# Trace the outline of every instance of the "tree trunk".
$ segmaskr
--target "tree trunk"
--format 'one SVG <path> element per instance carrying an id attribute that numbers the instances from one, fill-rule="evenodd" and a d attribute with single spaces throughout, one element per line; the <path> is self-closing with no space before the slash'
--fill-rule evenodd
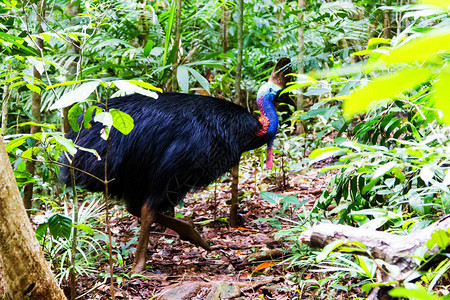
<path id="1" fill-rule="evenodd" d="M 65 299 L 64 294 L 58 286 L 43 254 L 41 248 L 36 239 L 22 202 L 4 144 L 2 139 L 0 139 L 0 248 L 0 299 Z"/>
<path id="2" fill-rule="evenodd" d="M 302 62 L 304 58 L 304 31 L 303 24 L 304 16 L 305 0 L 298 0 L 298 8 L 300 12 L 299 15 L 300 22 L 302 22 L 298 29 L 298 67 L 299 65 L 298 73 L 300 74 L 304 72 L 304 68 L 303 67 Z M 304 97 L 303 96 L 303 91 L 302 87 L 297 95 L 297 99 L 296 108 L 298 110 L 302 110 L 303 108 Z M 295 133 L 299 135 L 305 133 L 305 128 L 303 123 L 299 120 L 296 125 L 296 129 Z"/>
<path id="3" fill-rule="evenodd" d="M 175 31 L 174 52 L 175 50 L 174 58 L 175 62 L 172 68 L 173 72 L 172 83 L 172 92 L 176 92 L 178 88 L 177 75 L 177 70 L 179 62 L 178 54 L 179 52 L 181 33 L 181 0 L 176 0 L 176 6 L 177 4 L 176 10 Z"/>
<path id="4" fill-rule="evenodd" d="M 5 135 L 7 128 L 9 111 L 9 107 L 11 96 L 9 88 L 9 83 L 5 83 L 3 87 L 3 99 L 2 106 L 1 127 L 1 135 Z M 11 69 L 11 65 L 9 63 L 8 67 L 8 71 L 12 70 Z"/>
<path id="5" fill-rule="evenodd" d="M 72 61 L 68 67 L 67 73 L 70 80 L 76 80 L 76 75 L 78 71 L 78 67 L 80 50 L 80 42 L 76 40 L 69 37 L 70 44 L 67 47 L 67 53 L 70 55 L 74 55 L 79 56 Z M 66 9 L 66 15 L 70 17 L 76 16 L 80 13 L 81 9 L 79 3 L 75 1 L 68 3 Z M 68 107 L 63 108 L 63 113 L 62 122 L 63 132 L 67 133 L 71 128 L 68 118 L 68 114 L 69 110 L 74 106 L 72 104 Z M 74 25 L 76 18 L 70 18 L 71 25 Z"/>
<path id="6" fill-rule="evenodd" d="M 32 97 L 32 105 L 31 112 L 35 122 L 40 123 L 41 121 L 41 116 L 40 112 L 41 108 L 41 97 L 40 93 L 33 92 Z M 24 187 L 23 197 L 23 201 L 26 209 L 30 209 L 32 205 L 33 187 L 33 183 L 27 183 Z M 43 33 L 42 22 L 45 17 L 45 13 L 46 1 L 42 0 L 39 4 L 38 15 L 37 13 L 36 19 L 38 26 L 38 34 Z M 26 166 L 26 171 L 29 172 L 33 177 L 35 172 L 35 162 L 31 161 L 27 161 Z M 42 38 L 36 38 L 36 45 L 37 51 L 42 53 L 44 46 L 44 42 Z M 33 75 L 36 79 L 37 82 L 41 81 L 41 75 L 36 67 L 33 67 Z M 40 131 L 40 127 L 31 125 L 30 133 L 32 134 L 36 133 Z"/>
<path id="7" fill-rule="evenodd" d="M 226 5 L 224 5 L 222 13 L 222 47 L 223 53 L 227 53 L 228 49 L 228 23 L 229 11 Z"/>
<path id="8" fill-rule="evenodd" d="M 391 31 L 391 26 L 390 11 L 387 9 L 386 8 L 384 15 L 384 23 L 383 36 L 385 39 L 389 39 L 391 38 L 391 34 L 390 29 Z M 391 0 L 386 0 L 386 5 L 389 6 L 391 5 Z"/>
<path id="9" fill-rule="evenodd" d="M 235 90 L 235 103 L 241 106 L 241 96 L 240 98 L 241 91 L 240 87 L 241 81 L 243 54 L 243 0 L 238 0 L 238 44 L 237 63 L 236 67 Z M 236 166 L 231 169 L 231 173 L 232 177 L 231 194 L 230 225 L 232 227 L 238 227 L 238 209 L 239 205 L 238 192 L 238 187 L 239 165 Z"/>

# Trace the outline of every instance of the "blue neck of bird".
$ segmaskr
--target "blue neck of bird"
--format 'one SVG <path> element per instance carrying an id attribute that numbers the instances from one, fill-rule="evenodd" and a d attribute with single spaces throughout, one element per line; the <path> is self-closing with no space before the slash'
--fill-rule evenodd
<path id="1" fill-rule="evenodd" d="M 272 83 L 268 82 L 262 86 L 258 92 L 257 102 L 261 115 L 260 121 L 266 117 L 270 124 L 263 124 L 263 128 L 267 126 L 267 131 L 265 135 L 271 143 L 274 139 L 278 129 L 279 124 L 276 110 L 274 106 L 274 100 L 278 97 L 278 93 L 281 89 L 280 87 Z"/>
<path id="2" fill-rule="evenodd" d="M 269 125 L 267 129 L 267 136 L 269 140 L 273 140 L 278 131 L 279 122 L 277 113 L 273 103 L 269 100 L 263 100 L 262 105 L 262 111 L 260 107 L 261 115 L 265 115 L 269 120 Z"/>

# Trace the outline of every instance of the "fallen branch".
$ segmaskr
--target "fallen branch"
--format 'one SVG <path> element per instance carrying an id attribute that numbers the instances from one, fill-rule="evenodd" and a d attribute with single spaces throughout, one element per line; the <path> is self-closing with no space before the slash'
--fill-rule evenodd
<path id="1" fill-rule="evenodd" d="M 303 232 L 298 239 L 300 243 L 309 245 L 314 248 L 323 248 L 327 245 L 335 241 L 341 240 L 349 242 L 343 244 L 346 248 L 353 247 L 358 254 L 368 256 L 374 259 L 378 259 L 388 264 L 398 267 L 399 273 L 393 274 L 386 268 L 379 269 L 377 273 L 377 278 L 378 282 L 387 282 L 393 280 L 398 282 L 404 280 L 420 267 L 421 261 L 416 256 L 419 250 L 423 250 L 426 256 L 432 256 L 438 254 L 441 250 L 440 246 L 434 245 L 430 250 L 426 245 L 427 241 L 430 240 L 432 233 L 439 229 L 447 231 L 450 227 L 450 216 L 447 216 L 442 219 L 421 230 L 408 235 L 399 235 L 386 232 L 335 224 L 325 223 L 321 223 L 316 225 L 310 230 Z M 360 248 L 352 242 L 358 242 L 364 245 L 365 249 Z M 380 299 L 378 296 L 370 299 Z"/>

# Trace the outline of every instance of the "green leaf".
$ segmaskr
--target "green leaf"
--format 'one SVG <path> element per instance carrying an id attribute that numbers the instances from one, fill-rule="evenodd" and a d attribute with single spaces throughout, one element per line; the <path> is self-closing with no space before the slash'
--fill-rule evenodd
<path id="1" fill-rule="evenodd" d="M 94 235 L 95 232 L 94 231 L 92 228 L 85 224 L 79 223 L 74 223 L 73 226 L 74 227 L 80 230 L 89 234 L 90 235 Z"/>
<path id="2" fill-rule="evenodd" d="M 208 80 L 204 77 L 197 71 L 196 70 L 191 68 L 187 68 L 189 71 L 201 86 L 209 93 L 210 93 L 210 86 Z"/>
<path id="3" fill-rule="evenodd" d="M 75 105 L 69 110 L 68 115 L 68 120 L 70 125 L 73 130 L 73 131 L 78 132 L 80 129 L 78 122 L 78 118 L 83 112 L 82 108 L 80 107 L 80 103 L 78 103 Z"/>
<path id="4" fill-rule="evenodd" d="M 146 44 L 143 49 L 144 56 L 148 56 L 150 53 L 153 47 L 154 43 L 152 40 L 148 40 Z"/>
<path id="5" fill-rule="evenodd" d="M 450 106 L 448 103 L 448 95 L 450 95 L 450 65 L 447 65 L 441 72 L 436 81 L 433 85 L 434 90 L 433 97 L 433 101 L 436 107 L 443 112 L 443 120 L 446 124 L 450 125 Z"/>
<path id="6" fill-rule="evenodd" d="M 428 300 L 439 300 L 439 298 L 435 296 L 430 294 L 426 291 L 422 289 L 409 289 L 401 287 L 397 288 L 395 288 L 390 291 L 389 290 L 389 295 L 395 297 L 402 297 L 411 299 Z"/>
<path id="7" fill-rule="evenodd" d="M 10 152 L 16 148 L 24 144 L 27 139 L 30 136 L 23 136 L 21 137 L 16 139 L 8 142 L 5 146 L 7 152 Z"/>
<path id="8" fill-rule="evenodd" d="M 48 223 L 43 223 L 38 226 L 35 231 L 35 235 L 39 242 L 43 240 L 43 238 L 47 232 L 48 227 Z"/>
<path id="9" fill-rule="evenodd" d="M 69 92 L 65 94 L 56 102 L 50 107 L 50 110 L 63 108 L 71 105 L 75 103 L 84 101 L 92 94 L 100 83 L 97 81 L 90 81 L 80 85 L 80 86 Z"/>
<path id="10" fill-rule="evenodd" d="M 380 177 L 384 175 L 397 165 L 397 162 L 393 161 L 391 161 L 378 167 L 373 174 L 372 179 L 373 180 Z"/>
<path id="11" fill-rule="evenodd" d="M 112 115 L 108 112 L 102 112 L 95 115 L 94 120 L 95 122 L 99 122 L 109 128 L 113 126 L 113 120 Z"/>
<path id="12" fill-rule="evenodd" d="M 183 66 L 179 66 L 177 69 L 177 81 L 183 93 L 188 93 L 189 89 L 189 77 L 188 70 L 187 68 Z"/>
<path id="13" fill-rule="evenodd" d="M 24 158 L 28 158 L 29 159 L 34 158 L 43 150 L 39 147 L 31 147 L 24 151 L 21 156 Z"/>
<path id="14" fill-rule="evenodd" d="M 54 238 L 64 237 L 67 239 L 69 239 L 71 233 L 72 227 L 72 222 L 71 218 L 68 217 L 63 215 L 57 214 L 55 214 L 48 219 L 48 224 L 50 232 Z"/>
<path id="15" fill-rule="evenodd" d="M 26 84 L 26 87 L 30 90 L 38 94 L 41 94 L 41 88 L 35 85 L 31 84 Z"/>
<path id="16" fill-rule="evenodd" d="M 123 134 L 125 135 L 129 134 L 134 127 L 134 121 L 132 117 L 128 114 L 120 111 L 121 110 L 116 109 L 112 109 L 109 111 L 112 117 L 113 121 L 113 127 L 115 128 Z"/>
<path id="17" fill-rule="evenodd" d="M 448 0 L 419 0 L 420 3 L 422 3 L 437 6 L 441 8 L 446 11 L 450 10 L 450 1 Z"/>
<path id="18" fill-rule="evenodd" d="M 345 244 L 348 241 L 342 240 L 336 240 L 326 245 L 321 252 L 317 255 L 316 260 L 316 262 L 320 262 L 324 260 L 330 253 L 340 246 Z"/>
<path id="19" fill-rule="evenodd" d="M 164 53 L 163 60 L 163 66 L 165 66 L 166 65 L 167 57 L 169 49 L 169 44 L 172 38 L 171 34 L 172 30 L 173 22 L 176 10 L 176 1 L 172 0 L 171 3 L 171 9 L 169 12 L 169 17 L 166 29 Z M 179 45 L 175 45 L 176 48 Z"/>
<path id="20" fill-rule="evenodd" d="M 441 28 L 435 29 L 422 36 L 418 37 L 395 49 L 391 52 L 392 53 L 383 60 L 389 65 L 404 63 L 412 63 L 417 62 L 422 63 L 425 61 L 436 58 L 439 54 L 450 51 L 450 26 L 446 26 Z"/>
<path id="21" fill-rule="evenodd" d="M 97 113 L 102 112 L 103 112 L 103 109 L 100 107 L 93 105 L 88 108 L 84 115 L 83 123 L 85 128 L 88 129 L 92 128 L 91 127 L 90 123 L 93 117 L 94 114 L 94 117 Z"/>
<path id="22" fill-rule="evenodd" d="M 385 76 L 381 76 L 375 79 L 364 87 L 359 89 L 347 96 L 342 96 L 341 98 L 345 99 L 343 106 L 344 114 L 348 118 L 357 113 L 365 111 L 372 102 L 396 97 L 402 92 L 413 88 L 429 79 L 433 74 L 432 70 L 427 68 L 413 68 L 399 71 L 393 74 Z"/>
<path id="23" fill-rule="evenodd" d="M 72 140 L 61 136 L 56 134 L 52 134 L 52 135 L 57 143 L 64 147 L 64 149 L 72 155 L 76 155 L 74 154 L 78 151 L 77 150 L 74 145 Z"/>
<path id="24" fill-rule="evenodd" d="M 427 246 L 430 250 L 434 245 L 438 245 L 441 249 L 444 249 L 449 245 L 450 241 L 450 234 L 446 231 L 441 229 L 437 229 L 431 234 L 431 238 L 427 241 Z"/>
<path id="25" fill-rule="evenodd" d="M 138 80 L 127 80 L 127 82 L 128 82 L 135 85 L 142 87 L 149 90 L 154 90 L 159 92 L 161 93 L 164 91 L 160 88 L 156 87 L 149 83 Z"/>
<path id="26" fill-rule="evenodd" d="M 137 93 L 153 98 L 157 99 L 159 97 L 156 93 L 143 88 L 140 86 L 150 87 L 151 89 L 155 89 L 161 91 L 161 89 L 159 89 L 150 84 L 146 84 L 142 82 L 133 80 L 119 80 L 117 81 L 113 81 L 114 85 L 121 90 L 126 92 L 128 94 Z"/>
<path id="27" fill-rule="evenodd" d="M 261 192 L 260 195 L 261 198 L 266 201 L 273 204 L 280 204 L 280 199 L 279 195 L 274 193 L 268 192 Z"/>

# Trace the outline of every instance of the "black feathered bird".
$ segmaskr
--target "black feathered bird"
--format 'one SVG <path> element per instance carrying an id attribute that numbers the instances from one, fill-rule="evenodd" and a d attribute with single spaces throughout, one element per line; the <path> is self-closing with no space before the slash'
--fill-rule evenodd
<path id="1" fill-rule="evenodd" d="M 238 163 L 243 152 L 268 144 L 267 167 L 272 168 L 272 144 L 278 129 L 278 117 L 274 107 L 274 102 L 287 81 L 289 59 L 280 59 L 269 81 L 258 90 L 257 100 L 261 114 L 260 120 L 256 119 L 241 107 L 225 100 L 206 96 L 175 93 L 160 93 L 156 99 L 137 94 L 110 99 L 107 104 L 109 109 L 115 108 L 130 115 L 134 119 L 135 127 L 128 135 L 124 135 L 113 128 L 110 133 L 110 146 L 107 168 L 107 179 L 113 179 L 108 186 L 109 193 L 126 201 L 129 212 L 141 218 L 140 236 L 132 272 L 141 272 L 144 268 L 150 227 L 153 222 L 158 222 L 178 232 L 181 238 L 191 241 L 207 249 L 210 247 L 189 223 L 166 216 L 160 213 L 180 202 L 189 191 L 208 185 Z M 104 179 L 104 160 L 107 150 L 107 142 L 99 137 L 104 125 L 98 122 L 92 122 L 91 130 L 82 130 L 76 144 L 82 147 L 94 149 L 98 152 L 100 159 L 88 152 L 79 150 L 75 155 L 74 167 Z M 75 183 L 91 191 L 104 191 L 103 183 L 84 173 L 75 171 Z M 63 181 L 70 185 L 70 172 L 64 167 L 61 172 Z M 68 137 L 75 140 L 79 133 L 69 132 Z"/>

